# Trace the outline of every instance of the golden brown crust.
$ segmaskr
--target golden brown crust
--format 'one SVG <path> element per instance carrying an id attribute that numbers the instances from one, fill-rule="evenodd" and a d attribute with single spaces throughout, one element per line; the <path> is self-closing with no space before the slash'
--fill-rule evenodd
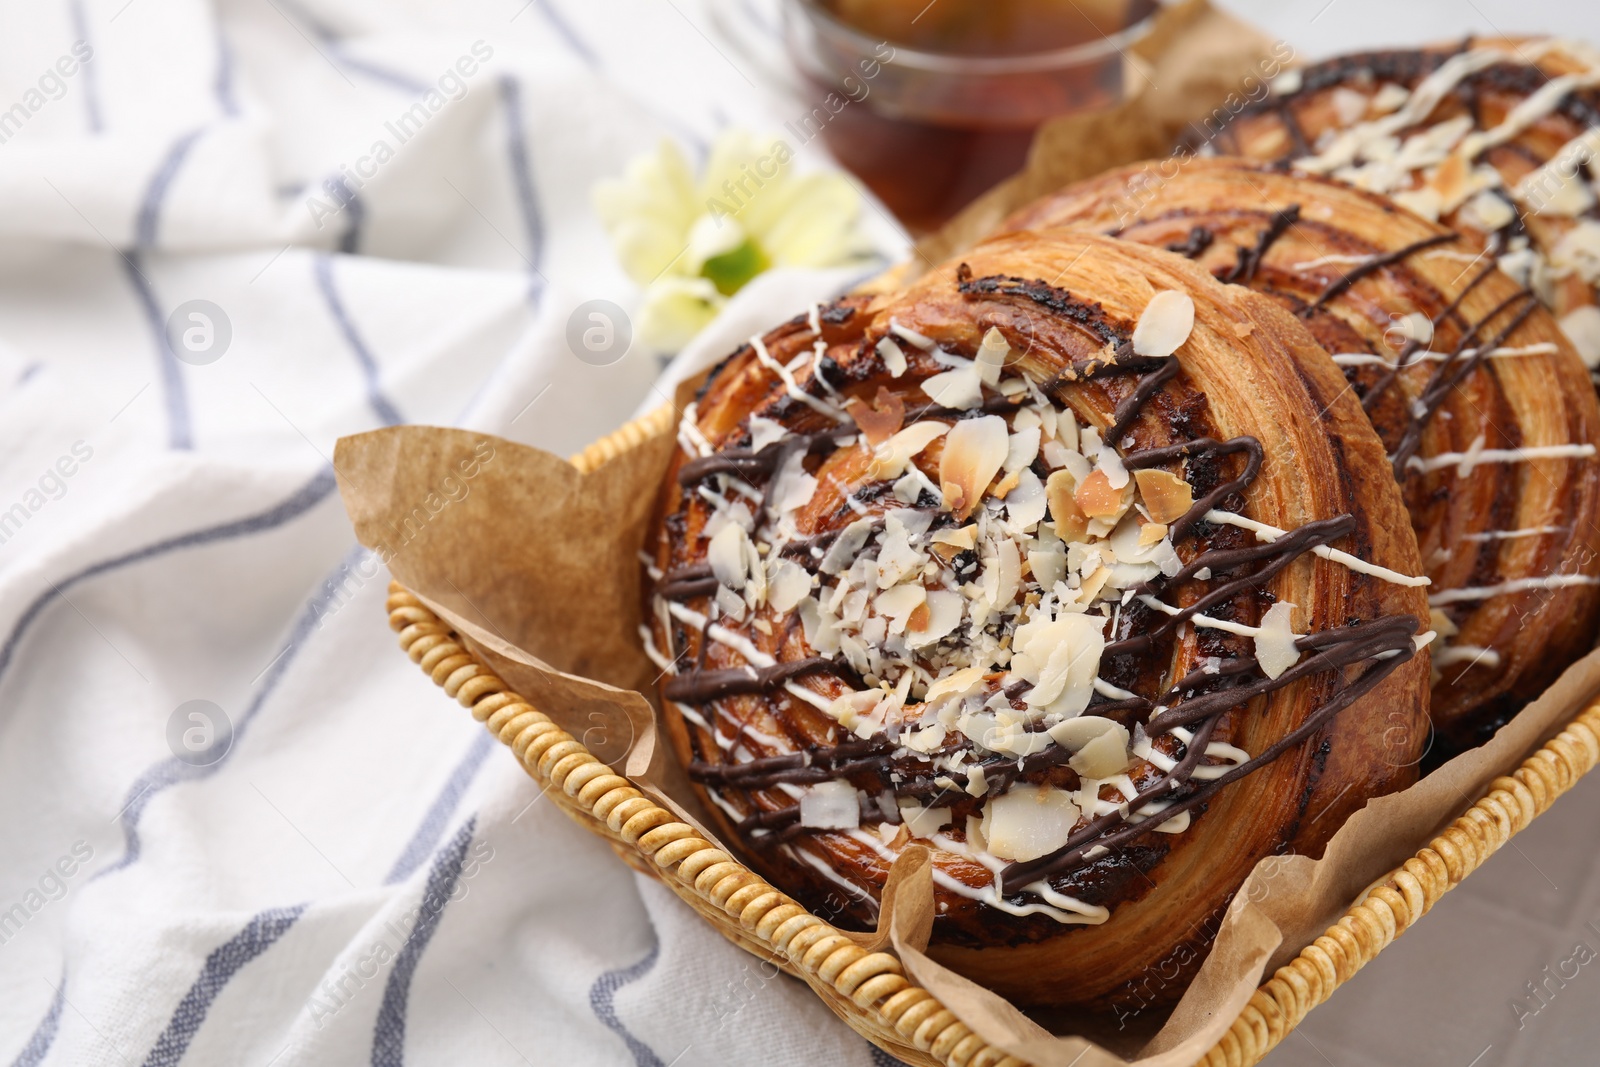
<path id="1" fill-rule="evenodd" d="M 1575 139 L 1600 125 L 1600 90 L 1594 86 L 1594 57 L 1579 46 L 1532 38 L 1491 38 L 1443 44 L 1423 49 L 1367 52 L 1331 58 L 1294 73 L 1300 88 L 1277 94 L 1245 110 L 1209 143 L 1216 153 L 1290 165 L 1313 158 L 1340 132 L 1393 111 L 1375 98 L 1392 86 L 1412 91 L 1443 64 L 1465 52 L 1496 51 L 1499 61 L 1465 75 L 1418 123 L 1401 131 L 1401 138 L 1464 119 L 1470 130 L 1482 132 L 1500 125 L 1521 105 L 1561 76 L 1574 75 L 1589 79 L 1572 86 L 1548 111 L 1517 134 L 1462 161 L 1466 165 L 1441 175 L 1432 156 L 1419 155 L 1424 164 L 1371 188 L 1402 196 L 1433 187 L 1443 191 L 1442 211 L 1434 216 L 1426 192 L 1417 205 L 1482 248 L 1495 243 L 1495 228 L 1454 192 L 1474 165 L 1487 165 L 1500 175 L 1498 197 L 1517 208 L 1518 219 L 1502 236 L 1525 233 L 1546 258 L 1581 221 L 1594 197 L 1570 187 L 1564 195 L 1578 198 L 1573 210 L 1560 204 L 1564 182 L 1546 174 L 1521 194 L 1517 185 L 1563 154 L 1572 157 L 1563 177 L 1577 176 L 1576 186 L 1583 185 L 1584 164 L 1598 145 L 1574 153 Z M 1569 274 L 1541 287 L 1541 296 L 1558 317 L 1600 301 L 1593 284 Z"/>
<path id="2" fill-rule="evenodd" d="M 1006 228 L 1025 229 L 1062 224 L 1117 232 L 1122 238 L 1159 247 L 1181 245 L 1214 274 L 1239 280 L 1297 312 L 1322 345 L 1346 362 L 1345 374 L 1392 455 L 1406 447 L 1407 433 L 1419 431 L 1413 459 L 1398 464 L 1412 521 L 1446 631 L 1433 698 L 1433 718 L 1451 751 L 1479 743 L 1590 646 L 1600 605 L 1600 589 L 1589 583 L 1600 571 L 1600 461 L 1592 454 L 1478 463 L 1467 472 L 1436 457 L 1482 449 L 1508 451 L 1594 445 L 1600 417 L 1584 366 L 1553 319 L 1486 258 L 1477 264 L 1444 227 L 1427 222 L 1381 198 L 1329 181 L 1230 159 L 1196 159 L 1169 178 L 1152 179 L 1150 164 L 1123 168 L 1034 202 L 1007 221 Z M 1445 362 L 1421 353 L 1449 353 L 1499 337 L 1508 349 L 1545 351 L 1487 359 L 1442 393 L 1436 412 L 1421 420 L 1415 413 L 1427 390 L 1468 361 Z M 1395 258 L 1326 299 L 1319 299 L 1375 255 Z M 1264 236 L 1291 210 L 1299 214 L 1257 257 Z M 1463 591 L 1509 583 L 1518 591 L 1479 598 Z M 1389 382 L 1390 364 L 1409 346 L 1410 367 Z M 1441 320 L 1422 346 L 1422 321 Z M 1551 577 L 1580 583 L 1541 587 Z M 1466 335 L 1478 323 L 1485 324 L 1475 340 Z"/>
<path id="3" fill-rule="evenodd" d="M 1009 373 L 1023 373 L 1086 425 L 1108 428 L 1147 379 L 1085 371 L 1086 361 L 1134 360 L 1124 342 L 1159 291 L 1176 290 L 1192 298 L 1195 325 L 1176 355 L 1177 373 L 1154 389 L 1115 443 L 1123 457 L 1201 438 L 1258 440 L 1264 459 L 1242 498 L 1218 505 L 1287 532 L 1348 515 L 1352 526 L 1331 546 L 1399 575 L 1417 575 L 1421 566 L 1382 447 L 1344 383 L 1308 333 L 1269 299 L 1225 285 L 1178 257 L 1077 231 L 999 237 L 929 275 L 904 292 L 836 305 L 820 313 L 823 385 L 806 353 L 819 339 L 804 315 L 764 337 L 765 361 L 748 345 L 716 372 L 689 416 L 711 450 L 725 454 L 749 443 L 752 414 L 781 421 L 791 432 L 814 433 L 835 425 L 818 407 L 874 400 L 885 386 L 911 408 L 925 379 L 946 369 L 935 355 L 905 343 L 906 371 L 890 374 L 878 342 L 888 336 L 924 337 L 957 356 L 972 357 L 993 329 L 1010 345 Z M 1220 789 L 1179 833 L 1147 833 L 1082 866 L 1043 876 L 1054 891 L 1111 911 L 1101 925 L 1067 925 L 1041 913 L 1009 914 L 940 883 L 932 955 L 1020 1003 L 1109 1005 L 1155 966 L 1191 973 L 1204 952 L 1183 946 L 1228 899 L 1258 859 L 1279 850 L 1316 854 L 1347 814 L 1372 796 L 1409 784 L 1425 738 L 1426 654 L 1411 657 L 1409 639 L 1391 674 L 1285 754 Z M 703 797 L 725 839 L 746 845 L 751 864 L 776 883 L 836 918 L 871 921 L 859 899 L 880 890 L 892 855 L 910 839 L 904 827 L 884 836 L 864 817 L 860 833 L 819 830 L 769 836 L 794 798 L 778 783 L 743 790 L 715 776 L 754 759 L 855 741 L 830 715 L 776 686 L 760 692 L 723 694 L 685 708 L 664 699 L 666 731 L 680 758 L 701 771 Z M 1308 552 L 1211 608 L 1212 614 L 1249 629 L 1272 603 L 1293 604 L 1295 632 L 1316 634 L 1353 624 L 1427 616 L 1423 591 Z M 1262 754 L 1353 682 L 1368 665 L 1317 672 L 1263 692 L 1217 719 L 1211 740 Z M 1188 626 L 1102 661 L 1102 677 L 1151 697 L 1191 670 L 1251 655 L 1249 638 Z M 819 487 L 794 518 L 799 535 L 816 538 L 894 504 L 868 474 L 870 450 L 856 443 L 821 449 L 807 464 Z M 691 460 L 679 454 L 647 550 L 666 584 L 708 556 L 703 531 L 712 511 L 703 494 L 679 483 Z M 652 598 L 653 638 L 664 659 L 705 670 L 739 668 L 748 661 L 723 640 L 708 641 Z M 781 664 L 805 660 L 813 651 L 794 616 L 758 611 L 733 628 Z M 1240 476 L 1243 454 L 1149 464 L 1191 481 L 1196 493 Z M 1259 543 L 1237 527 L 1214 520 L 1176 543 L 1182 558 Z M 991 871 L 959 854 L 960 823 L 944 832 L 959 848 L 934 859 L 946 877 L 976 890 L 995 880 Z M 1110 638 L 1158 632 L 1162 616 L 1130 597 Z M 795 683 L 832 699 L 863 683 L 818 668 Z M 1176 583 L 1166 594 L 1182 606 L 1230 579 L 1210 575 Z M 1063 765 L 1023 773 L 1018 781 L 1070 789 L 1079 777 Z M 940 450 L 932 446 L 914 462 L 938 483 Z M 1042 897 L 1006 882 L 1010 905 L 1039 905 Z M 878 780 L 854 764 L 839 772 L 863 791 Z M 1153 764 L 1134 762 L 1135 787 L 1160 776 Z M 670 666 L 669 687 L 705 676 Z M 792 361 L 793 390 L 771 368 Z M 958 412 L 924 412 L 924 419 L 958 423 Z M 951 810 L 975 803 L 958 789 Z M 709 611 L 707 596 L 678 602 Z"/>

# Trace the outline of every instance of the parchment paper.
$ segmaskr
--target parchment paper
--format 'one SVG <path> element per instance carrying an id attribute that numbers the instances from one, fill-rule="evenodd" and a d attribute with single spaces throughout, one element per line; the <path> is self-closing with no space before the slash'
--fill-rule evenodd
<path id="1" fill-rule="evenodd" d="M 521 694 L 592 750 L 714 839 L 680 768 L 657 746 L 652 694 L 658 672 L 640 650 L 640 547 L 675 438 L 669 429 L 585 476 L 559 457 L 487 435 L 452 429 L 400 427 L 343 438 L 334 456 L 341 492 L 359 539 Z M 1111 1018 L 1052 1017 L 1053 1033 L 1001 998 L 945 969 L 924 954 L 933 921 L 927 850 L 910 848 L 892 870 L 879 930 L 858 939 L 874 948 L 891 943 L 912 975 L 989 1042 L 1042 1067 L 1191 1064 L 1223 1034 L 1266 974 L 1302 949 L 1378 878 L 1410 856 L 1522 757 L 1553 734 L 1600 688 L 1600 652 L 1579 662 L 1485 746 L 1455 759 L 1411 788 L 1371 802 L 1335 835 L 1322 857 L 1272 856 L 1256 866 L 1216 930 L 1206 961 L 1175 1010 L 1130 1001 Z M 1025 171 L 981 199 L 919 248 L 919 256 L 874 285 L 886 288 L 969 244 L 1025 200 L 1102 169 L 1160 155 L 1189 122 L 1194 130 L 1265 76 L 1283 49 L 1197 0 L 1174 6 L 1134 72 L 1149 83 L 1136 98 L 1108 113 L 1057 120 L 1042 130 Z M 803 309 L 774 307 L 773 324 Z"/>

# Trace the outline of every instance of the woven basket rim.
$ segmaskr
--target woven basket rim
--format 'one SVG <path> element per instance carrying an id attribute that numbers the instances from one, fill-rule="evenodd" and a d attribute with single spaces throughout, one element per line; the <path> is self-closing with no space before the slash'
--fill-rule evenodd
<path id="1" fill-rule="evenodd" d="M 528 774 L 551 792 L 564 812 L 607 841 L 630 865 L 660 879 L 739 947 L 778 963 L 804 981 L 862 1036 L 907 1062 L 955 1067 L 1026 1067 L 1024 1062 L 986 1043 L 932 994 L 910 980 L 893 950 L 871 952 L 779 890 L 649 798 L 499 679 L 438 616 L 396 581 L 385 605 L 402 647 L 423 670 L 513 751 Z M 1496 778 L 1460 817 L 1351 904 L 1339 919 L 1261 985 L 1221 1039 L 1197 1062 L 1208 1067 L 1245 1067 L 1257 1063 L 1318 1005 L 1371 960 L 1600 761 L 1600 701 L 1597 697 L 1509 774 Z M 590 445 L 571 460 L 584 473 L 672 427 L 676 414 L 665 404 Z"/>

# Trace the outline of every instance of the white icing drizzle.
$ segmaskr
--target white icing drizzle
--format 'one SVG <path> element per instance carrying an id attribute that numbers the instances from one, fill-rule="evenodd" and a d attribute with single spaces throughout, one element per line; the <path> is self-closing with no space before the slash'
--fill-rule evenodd
<path id="1" fill-rule="evenodd" d="M 1475 447 L 1463 452 L 1444 452 L 1426 458 L 1411 457 L 1407 465 L 1410 470 L 1427 473 L 1455 466 L 1458 477 L 1466 477 L 1477 465 L 1526 462 L 1531 460 L 1557 458 L 1582 458 L 1594 456 L 1597 450 L 1593 444 L 1567 444 L 1563 445 L 1533 446 L 1510 449 L 1486 449 Z M 1481 443 L 1484 438 L 1480 435 L 1475 444 Z"/>
<path id="2" fill-rule="evenodd" d="M 1480 665 L 1490 668 L 1498 667 L 1501 662 L 1501 655 L 1492 648 L 1465 644 L 1460 644 L 1441 649 L 1433 654 L 1432 662 L 1435 669 L 1468 661 L 1471 665 Z"/>
<path id="3" fill-rule="evenodd" d="M 812 396 L 800 388 L 791 371 L 776 361 L 767 349 L 760 335 L 753 335 L 750 339 L 751 346 L 761 364 L 780 378 L 783 383 L 788 396 L 839 422 L 848 421 L 848 416 L 837 406 Z"/>
<path id="4" fill-rule="evenodd" d="M 920 349 L 926 351 L 936 349 L 936 342 L 927 336 L 902 325 L 897 320 L 890 318 L 890 332 Z"/>
<path id="5" fill-rule="evenodd" d="M 1358 124 L 1340 135 L 1321 153 L 1295 161 L 1298 168 L 1315 173 L 1324 174 L 1354 162 L 1367 144 L 1391 137 L 1406 128 L 1420 124 L 1460 82 L 1471 75 L 1507 58 L 1505 52 L 1481 48 L 1451 56 L 1416 86 L 1403 105 L 1391 114 L 1372 121 Z"/>
<path id="6" fill-rule="evenodd" d="M 1499 540 L 1508 540 L 1568 532 L 1570 527 L 1551 525 L 1528 527 L 1509 530 L 1498 530 L 1481 532 L 1467 535 L 1462 539 L 1467 542 L 1480 543 Z"/>
<path id="7" fill-rule="evenodd" d="M 1329 265 L 1342 265 L 1357 266 L 1364 265 L 1375 258 L 1374 254 L 1355 255 L 1343 254 L 1327 254 L 1310 260 L 1299 262 L 1293 265 L 1292 269 L 1296 271 L 1306 271 Z"/>
<path id="8" fill-rule="evenodd" d="M 1216 619 L 1202 614 L 1195 614 L 1187 620 L 1199 628 L 1212 628 L 1243 636 L 1255 637 L 1263 633 L 1262 628 L 1239 623 L 1229 620 Z M 1149 594 L 1140 594 L 1138 599 L 1147 606 L 1170 616 L 1180 615 L 1182 609 L 1170 605 Z"/>
<path id="9" fill-rule="evenodd" d="M 934 881 L 942 888 L 1015 916 L 1044 914 L 1063 924 L 1099 925 L 1109 918 L 1109 908 L 1089 904 L 1056 891 L 1042 880 L 1025 885 L 1022 890 L 1039 896 L 1045 903 L 1012 904 L 1000 895 L 993 881 L 984 887 L 973 887 L 940 870 L 935 864 L 932 871 Z M 931 839 L 944 851 L 968 857 L 997 876 L 1002 864 L 998 859 L 945 835 L 940 834 Z"/>
<path id="10" fill-rule="evenodd" d="M 1462 602 L 1476 601 L 1533 590 L 1554 589 L 1576 586 L 1600 584 L 1600 577 L 1575 574 L 1558 574 L 1549 576 L 1512 579 L 1495 585 L 1470 587 L 1446 590 L 1430 595 L 1429 600 L 1430 606 L 1440 606 Z"/>
<path id="11" fill-rule="evenodd" d="M 1420 587 L 1430 585 L 1432 580 L 1425 576 L 1409 576 L 1362 560 L 1348 553 L 1322 545 L 1317 545 L 1311 550 L 1318 556 L 1343 565 L 1353 571 L 1382 579 L 1406 587 Z M 1287 534 L 1285 530 L 1230 512 L 1213 509 L 1206 513 L 1205 518 L 1208 522 L 1232 525 L 1255 533 L 1259 541 L 1272 541 Z"/>
<path id="12" fill-rule="evenodd" d="M 719 583 L 706 615 L 665 596 L 654 601 L 667 648 L 657 649 L 647 628 L 642 635 L 648 657 L 665 673 L 676 674 L 673 618 L 739 656 L 750 676 L 777 663 L 753 638 L 774 632 L 759 611 L 796 611 L 816 652 L 849 663 L 869 688 L 831 699 L 791 679 L 780 690 L 815 708 L 858 737 L 872 737 L 896 722 L 898 743 L 932 760 L 938 786 L 959 791 L 961 779 L 982 781 L 981 753 L 987 750 L 1019 758 L 1045 744 L 1068 744 L 1024 727 L 1089 714 L 1091 694 L 1119 701 L 1138 696 L 1097 676 L 1106 623 L 1114 628 L 1125 594 L 1157 574 L 1175 575 L 1182 566 L 1168 539 L 1143 544 L 1132 497 L 1065 543 L 1046 520 L 1047 486 L 1028 465 L 1041 451 L 1052 469 L 1118 471 L 1124 484 L 1132 480 L 1112 446 L 1059 410 L 1025 376 L 995 387 L 1006 396 L 1032 398 L 1014 418 L 986 413 L 946 431 L 945 460 L 956 454 L 955 479 L 971 464 L 978 507 L 963 510 L 960 526 L 931 541 L 928 509 L 891 508 L 878 523 L 852 523 L 826 548 L 809 548 L 821 568 L 795 588 L 795 567 L 782 553 L 797 535 L 787 500 L 798 477 L 804 497 L 833 475 L 775 472 L 779 487 L 772 510 L 748 507 L 766 495 L 722 476 L 694 491 L 717 510 L 708 562 Z M 1002 898 L 999 877 L 1010 857 L 1018 842 L 1004 830 L 978 848 L 934 834 L 948 866 L 933 871 L 940 888 L 1015 916 L 1046 915 L 1060 923 L 1106 922 L 1110 911 L 1057 891 L 1041 878 Z M 1189 814 L 1166 818 L 1167 802 L 1130 816 L 1128 808 L 1140 793 L 1128 771 L 1097 778 L 1083 774 L 1070 802 L 1089 817 L 1117 812 L 1167 834 L 1189 827 Z M 783 750 L 790 742 L 749 727 L 728 711 L 678 705 L 685 721 L 708 732 L 726 753 Z M 820 341 L 784 368 L 757 335 L 748 342 L 758 362 L 779 379 L 787 395 L 842 422 L 849 419 L 833 403 L 802 391 L 795 378 L 809 357 L 821 387 L 832 390 L 816 366 L 827 347 Z M 978 364 L 941 350 L 932 339 L 892 322 L 891 334 L 959 373 Z M 1237 746 L 1212 741 L 1196 779 L 1216 778 L 1251 757 Z M 941 492 L 913 461 L 891 475 L 897 500 L 911 506 L 919 489 Z M 894 835 L 867 814 L 868 825 L 846 833 L 892 863 Z M 1316 553 L 1358 571 L 1407 585 L 1428 584 L 1319 545 Z M 790 855 L 859 898 L 866 892 L 813 853 L 784 845 Z M 678 438 L 689 456 L 711 453 L 691 404 Z M 964 581 L 934 542 L 976 553 L 982 566 L 975 577 Z M 1214 509 L 1205 518 L 1250 529 L 1265 542 L 1288 532 Z M 1265 628 L 1195 614 L 1192 624 L 1261 639 Z M 1174 764 L 1140 733 L 1131 754 L 1169 771 Z M 950 874 L 971 862 L 991 872 L 990 885 L 973 887 Z M 1062 644 L 1080 645 L 1092 659 L 1075 656 L 1063 679 L 1053 657 Z M 1002 690 L 1018 679 L 1027 683 L 1028 707 L 1014 706 Z M 874 513 L 841 483 L 842 501 L 862 517 Z M 964 734 L 969 746 L 938 756 L 951 733 Z M 713 802 L 736 821 L 745 817 L 708 785 Z M 1180 610 L 1148 594 L 1141 601 L 1171 616 Z M 986 488 L 1004 468 L 1010 487 L 991 494 Z M 780 781 L 777 794 L 798 797 L 802 791 Z M 820 304 L 807 315 L 814 329 L 820 328 Z M 657 581 L 662 570 L 646 557 L 643 564 Z M 1073 760 L 1087 737 L 1067 746 Z"/>
<path id="13" fill-rule="evenodd" d="M 1593 158 L 1600 149 L 1600 126 L 1587 130 L 1571 139 L 1552 155 L 1549 161 L 1524 177 L 1512 191 L 1516 198 L 1525 202 L 1532 200 L 1540 191 L 1558 188 L 1569 180 L 1569 176 L 1576 177 L 1581 169 L 1583 162 Z"/>
<path id="14" fill-rule="evenodd" d="M 676 601 L 668 601 L 668 609 L 675 618 L 694 627 L 703 629 L 708 637 L 736 651 L 755 667 L 769 667 L 775 664 L 775 659 L 759 649 L 746 638 L 715 623 L 708 623 L 706 616 Z"/>
<path id="15" fill-rule="evenodd" d="M 678 439 L 685 452 L 693 456 L 702 457 L 709 455 L 713 450 L 709 442 L 700 431 L 697 424 L 698 418 L 696 402 L 690 402 L 684 409 L 678 428 Z"/>
<path id="16" fill-rule="evenodd" d="M 641 564 L 645 569 L 652 581 L 658 581 L 663 577 L 663 572 L 655 564 L 653 559 L 641 549 L 638 554 L 638 558 Z"/>
<path id="17" fill-rule="evenodd" d="M 1116 686 L 1097 676 L 1094 680 L 1093 684 L 1096 693 L 1109 698 L 1119 700 L 1124 699 L 1137 698 L 1138 695 L 1130 691 Z M 1113 632 L 1115 629 L 1115 623 L 1113 623 Z"/>
<path id="18" fill-rule="evenodd" d="M 1488 148 L 1503 144 L 1552 112 L 1566 96 L 1575 90 L 1592 86 L 1600 82 L 1600 78 L 1594 71 L 1581 74 L 1566 74 L 1551 79 L 1515 106 L 1500 124 L 1486 131 L 1470 134 L 1462 142 L 1458 152 L 1470 159 Z"/>
<path id="19" fill-rule="evenodd" d="M 1484 358 L 1511 358 L 1554 354 L 1560 351 L 1555 343 L 1544 342 L 1521 346 L 1502 346 L 1488 352 Z M 1395 360 L 1382 355 L 1356 352 L 1331 354 L 1334 362 L 1342 366 L 1393 365 Z M 1408 357 L 1408 366 L 1428 362 L 1443 362 L 1452 359 L 1451 354 L 1427 350 L 1413 353 Z M 1456 359 L 1465 361 L 1476 357 L 1478 350 L 1469 348 L 1456 355 Z"/>
<path id="20" fill-rule="evenodd" d="M 871 896 L 861 887 L 838 874 L 830 864 L 805 849 L 797 848 L 790 844 L 786 843 L 781 846 L 785 852 L 798 862 L 802 862 L 815 869 L 827 879 L 842 888 L 850 898 L 859 900 L 863 899 L 872 900 Z"/>

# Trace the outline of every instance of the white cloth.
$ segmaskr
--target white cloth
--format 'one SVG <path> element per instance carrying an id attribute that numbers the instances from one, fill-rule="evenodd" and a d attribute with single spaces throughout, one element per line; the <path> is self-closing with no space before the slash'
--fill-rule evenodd
<path id="1" fill-rule="evenodd" d="M 337 436 L 397 421 L 468 425 L 567 454 L 654 401 L 658 361 L 635 352 L 608 368 L 580 362 L 565 345 L 568 314 L 590 298 L 635 304 L 589 204 L 589 187 L 668 135 L 698 156 L 723 125 L 775 131 L 792 112 L 764 87 L 760 8 L 749 53 L 720 38 L 699 4 L 543 0 L 433 4 L 416 0 L 12 0 L 0 34 L 0 812 L 0 1064 L 696 1065 L 888 1063 L 802 987 L 725 943 L 664 889 L 625 870 L 607 848 L 543 803 L 532 780 L 396 649 L 382 612 L 386 579 L 352 543 L 328 461 Z M 847 284 L 847 271 L 761 277 L 684 357 L 710 359 L 755 329 Z M 192 299 L 220 307 L 232 339 L 216 362 L 195 366 L 167 356 L 160 336 L 169 314 Z M 220 708 L 232 736 L 223 758 L 200 767 L 178 760 L 196 699 Z M 1298 41 L 1341 28 L 1372 34 L 1365 0 L 1345 0 L 1314 25 L 1284 29 Z M 1424 36 L 1456 33 L 1460 22 L 1442 8 Z M 411 109 L 432 87 L 453 98 L 420 116 Z M 1304 13 L 1261 3 L 1259 13 L 1290 21 Z"/>
<path id="2" fill-rule="evenodd" d="M 568 314 L 590 298 L 637 305 L 589 203 L 590 186 L 669 135 L 698 157 L 721 126 L 777 131 L 784 114 L 701 34 L 708 17 L 695 5 L 422 4 L 271 0 L 52 0 L 6 6 L 0 68 L 0 811 L 0 1064 L 698 1064 L 829 1061 L 865 1066 L 882 1060 L 799 984 L 762 968 L 554 810 L 512 758 L 398 651 L 382 610 L 387 576 L 353 544 L 328 459 L 337 436 L 399 421 L 468 425 L 567 454 L 654 402 L 659 361 L 638 349 L 605 368 L 582 363 L 566 345 Z M 725 319 L 750 333 L 773 307 L 833 295 L 859 270 L 765 276 Z M 188 300 L 210 301 L 212 340 L 232 334 L 220 357 L 204 365 L 172 359 L 160 339 L 167 317 Z M 220 708 L 232 741 L 219 761 L 196 767 L 174 755 L 204 743 L 208 720 L 178 709 L 196 699 Z"/>

